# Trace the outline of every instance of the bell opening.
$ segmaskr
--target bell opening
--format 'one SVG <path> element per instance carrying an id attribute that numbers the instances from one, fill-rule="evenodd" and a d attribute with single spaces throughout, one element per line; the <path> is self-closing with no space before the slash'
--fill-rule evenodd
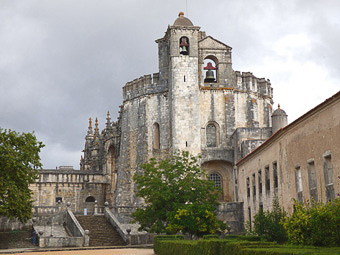
<path id="1" fill-rule="evenodd" d="M 180 40 L 179 44 L 180 52 L 181 55 L 189 55 L 189 39 L 186 37 L 181 37 Z"/>
<path id="2" fill-rule="evenodd" d="M 204 83 L 215 83 L 217 80 L 217 68 L 215 62 L 212 60 L 207 58 L 207 59 L 204 60 L 204 70 L 206 70 L 204 79 Z"/>

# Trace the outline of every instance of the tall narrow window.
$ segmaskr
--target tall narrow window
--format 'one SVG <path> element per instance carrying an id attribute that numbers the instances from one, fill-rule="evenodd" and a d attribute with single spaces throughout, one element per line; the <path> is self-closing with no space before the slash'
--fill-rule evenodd
<path id="1" fill-rule="evenodd" d="M 246 180 L 247 188 L 247 196 L 249 199 L 250 195 L 250 181 L 248 176 Z"/>
<path id="2" fill-rule="evenodd" d="M 303 192 L 302 180 L 301 169 L 299 164 L 297 164 L 295 168 L 295 176 L 296 188 L 297 196 L 297 200 L 302 203 L 303 201 L 303 197 L 302 190 Z"/>
<path id="3" fill-rule="evenodd" d="M 223 195 L 222 183 L 222 179 L 220 175 L 216 173 L 213 173 L 209 175 L 209 180 L 214 181 L 215 183 L 215 187 L 218 187 L 222 189 L 221 192 L 222 190 L 222 192 L 219 197 L 219 200 L 223 200 L 224 196 Z"/>
<path id="4" fill-rule="evenodd" d="M 266 166 L 265 169 L 265 182 L 266 194 L 269 195 L 270 193 L 270 179 L 269 166 Z"/>
<path id="5" fill-rule="evenodd" d="M 258 182 L 259 192 L 259 196 L 263 195 L 262 194 L 262 172 L 260 169 L 258 172 Z"/>
<path id="6" fill-rule="evenodd" d="M 153 133 L 154 131 L 153 148 L 156 149 L 160 149 L 160 130 L 159 125 L 158 123 L 154 123 L 154 127 L 152 128 L 154 128 Z"/>
<path id="7" fill-rule="evenodd" d="M 217 127 L 213 124 L 208 124 L 206 128 L 206 141 L 207 147 L 216 147 L 217 143 L 216 128 Z"/>
<path id="8" fill-rule="evenodd" d="M 255 200 L 256 194 L 256 185 L 255 172 L 252 176 L 252 181 L 253 193 L 253 197 Z"/>
<path id="9" fill-rule="evenodd" d="M 307 167 L 308 169 L 308 179 L 310 195 L 310 199 L 316 201 L 318 201 L 317 184 L 316 172 L 314 160 L 310 160 L 306 163 L 308 163 Z"/>
<path id="10" fill-rule="evenodd" d="M 277 193 L 278 189 L 278 177 L 277 166 L 277 162 L 273 162 L 273 180 L 274 192 Z"/>
<path id="11" fill-rule="evenodd" d="M 335 198 L 334 186 L 334 182 L 333 169 L 331 153 L 329 152 L 327 152 L 323 155 L 324 159 L 324 175 L 326 191 L 326 197 L 327 201 L 330 201 Z"/>

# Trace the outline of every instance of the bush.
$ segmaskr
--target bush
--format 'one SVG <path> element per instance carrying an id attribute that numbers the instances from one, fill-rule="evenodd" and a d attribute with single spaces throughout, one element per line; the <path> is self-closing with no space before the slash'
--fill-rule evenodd
<path id="1" fill-rule="evenodd" d="M 204 234 L 203 239 L 207 240 L 214 239 L 219 239 L 219 236 L 217 235 L 205 235 Z"/>
<path id="2" fill-rule="evenodd" d="M 305 206 L 295 201 L 293 215 L 285 221 L 284 226 L 288 233 L 289 241 L 293 244 L 307 245 L 324 246 L 340 246 L 340 198 L 326 204 L 313 202 Z"/>
<path id="3" fill-rule="evenodd" d="M 276 196 L 273 201 L 272 211 L 268 211 L 264 212 L 260 209 L 258 213 L 254 217 L 254 233 L 256 234 L 265 240 L 270 242 L 275 241 L 279 243 L 285 243 L 288 239 L 287 233 L 283 225 L 286 216 L 286 212 L 280 207 L 278 198 Z"/>
<path id="4" fill-rule="evenodd" d="M 159 251 L 160 241 L 167 240 L 184 240 L 184 236 L 182 235 L 156 235 L 158 236 L 154 236 L 153 245 L 155 254 L 158 254 Z"/>

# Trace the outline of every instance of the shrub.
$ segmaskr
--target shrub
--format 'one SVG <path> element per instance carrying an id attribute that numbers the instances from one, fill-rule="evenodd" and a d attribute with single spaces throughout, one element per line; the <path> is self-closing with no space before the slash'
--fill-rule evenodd
<path id="1" fill-rule="evenodd" d="M 253 232 L 262 238 L 267 241 L 275 241 L 279 243 L 283 243 L 288 240 L 287 233 L 283 225 L 286 216 L 286 212 L 280 207 L 278 198 L 276 196 L 273 201 L 272 211 L 268 211 L 264 212 L 261 208 L 259 211 L 254 217 L 254 230 Z"/>
<path id="2" fill-rule="evenodd" d="M 160 241 L 167 240 L 184 240 L 184 236 L 182 235 L 156 235 L 158 236 L 154 236 L 153 245 L 155 254 L 158 254 L 159 251 Z"/>
<path id="3" fill-rule="evenodd" d="M 285 222 L 284 226 L 288 233 L 289 241 L 293 244 L 307 245 L 324 246 L 340 246 L 340 200 L 339 198 L 326 204 L 313 202 L 305 206 L 295 201 L 293 214 Z"/>

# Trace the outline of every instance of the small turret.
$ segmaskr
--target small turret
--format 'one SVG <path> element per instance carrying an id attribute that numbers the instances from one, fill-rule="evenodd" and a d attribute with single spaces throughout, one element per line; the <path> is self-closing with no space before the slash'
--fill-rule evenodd
<path id="1" fill-rule="evenodd" d="M 272 115 L 272 132 L 273 134 L 279 130 L 280 129 L 284 127 L 288 124 L 288 116 L 285 111 L 280 108 L 280 104 L 278 104 L 278 109 L 275 110 Z"/>

